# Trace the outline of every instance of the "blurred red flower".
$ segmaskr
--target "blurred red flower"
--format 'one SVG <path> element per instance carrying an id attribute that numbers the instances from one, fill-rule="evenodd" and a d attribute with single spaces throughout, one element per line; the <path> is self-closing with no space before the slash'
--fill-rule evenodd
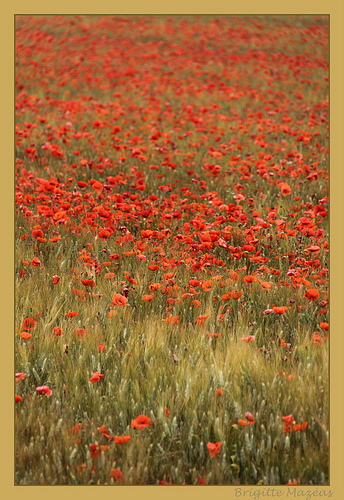
<path id="1" fill-rule="evenodd" d="M 52 333 L 53 337 L 58 338 L 56 337 L 62 336 L 63 331 L 62 330 L 60 327 L 54 327 Z"/>
<path id="2" fill-rule="evenodd" d="M 288 309 L 288 307 L 286 306 L 282 306 L 280 307 L 274 307 L 272 308 L 275 313 L 277 314 L 281 314 L 281 315 L 285 313 Z"/>
<path id="3" fill-rule="evenodd" d="M 134 429 L 143 430 L 143 429 L 148 427 L 151 425 L 153 425 L 153 423 L 151 419 L 145 415 L 141 414 L 135 419 L 131 421 L 131 427 Z"/>
<path id="4" fill-rule="evenodd" d="M 166 323 L 174 325 L 176 325 L 180 323 L 179 317 L 177 316 L 170 316 L 165 319 Z"/>
<path id="5" fill-rule="evenodd" d="M 99 343 L 98 347 L 98 351 L 99 353 L 104 352 L 106 352 L 107 348 L 106 347 L 103 343 Z"/>
<path id="6" fill-rule="evenodd" d="M 23 328 L 24 330 L 28 330 L 30 331 L 36 326 L 37 322 L 37 321 L 32 318 L 25 318 L 23 322 Z"/>
<path id="7" fill-rule="evenodd" d="M 120 306 L 126 305 L 128 303 L 128 299 L 124 296 L 118 293 L 115 293 L 112 298 L 111 306 L 114 307 L 115 305 Z"/>
<path id="8" fill-rule="evenodd" d="M 210 457 L 212 458 L 216 456 L 217 456 L 221 449 L 222 445 L 222 441 L 218 441 L 220 442 L 214 443 L 208 442 L 207 445 Z"/>
<path id="9" fill-rule="evenodd" d="M 36 391 L 41 395 L 51 396 L 52 392 L 49 386 L 44 385 L 36 388 Z"/>
<path id="10" fill-rule="evenodd" d="M 89 380 L 92 384 L 93 383 L 100 381 L 104 376 L 104 374 L 102 374 L 98 371 L 96 371 Z"/>
<path id="11" fill-rule="evenodd" d="M 253 416 L 250 412 L 246 412 L 245 414 L 245 418 L 249 421 L 250 424 L 254 424 L 255 422 L 255 420 Z"/>
<path id="12" fill-rule="evenodd" d="M 305 292 L 305 296 L 308 300 L 313 301 L 319 298 L 320 294 L 318 290 L 314 289 L 308 289 L 306 293 Z"/>

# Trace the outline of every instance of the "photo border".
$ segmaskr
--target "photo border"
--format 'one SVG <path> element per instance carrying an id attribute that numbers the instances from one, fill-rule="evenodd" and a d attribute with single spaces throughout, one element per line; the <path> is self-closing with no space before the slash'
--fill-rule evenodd
<path id="1" fill-rule="evenodd" d="M 59 0 L 56 4 L 38 1 L 28 3 L 17 0 L 1 9 L 1 51 L 3 66 L 1 85 L 1 94 L 3 115 L 0 125 L 3 156 L 1 197 L 2 231 L 1 259 L 4 277 L 1 289 L 1 301 L 3 349 L 2 355 L 3 367 L 3 396 L 4 410 L 1 415 L 1 421 L 4 431 L 1 459 L 1 489 L 8 499 L 23 497 L 35 500 L 49 495 L 52 499 L 80 494 L 87 499 L 99 495 L 109 498 L 115 495 L 136 500 L 143 498 L 151 499 L 160 497 L 173 498 L 176 494 L 175 487 L 162 489 L 156 486 L 117 486 L 116 491 L 100 485 L 95 489 L 80 485 L 81 492 L 73 490 L 73 486 L 14 486 L 14 325 L 14 251 L 15 247 L 14 226 L 15 205 L 14 200 L 14 16 L 22 14 L 122 14 L 207 14 L 211 15 L 228 14 L 234 15 L 261 14 L 303 15 L 307 14 L 330 15 L 330 323 L 331 327 L 330 356 L 330 486 L 265 487 L 261 486 L 209 486 L 204 489 L 194 485 L 179 489 L 178 495 L 208 498 L 209 494 L 216 494 L 217 499 L 246 498 L 257 500 L 253 495 L 257 490 L 266 492 L 258 497 L 301 498 L 309 499 L 318 497 L 340 499 L 344 498 L 342 465 L 343 461 L 344 434 L 342 418 L 344 414 L 343 381 L 343 323 L 340 312 L 342 307 L 344 278 L 343 265 L 344 234 L 343 227 L 343 204 L 344 175 L 342 145 L 344 134 L 343 118 L 344 114 L 344 4 L 342 0 L 316 1 L 290 1 L 284 4 L 267 1 L 256 2 L 252 0 L 232 5 L 223 0 L 214 2 L 176 1 L 167 5 L 154 0 L 143 2 L 137 0 L 124 3 L 105 1 L 94 5 L 89 2 Z M 279 496 L 271 492 L 272 488 L 283 491 L 283 495 Z M 208 490 L 216 487 L 216 492 Z"/>

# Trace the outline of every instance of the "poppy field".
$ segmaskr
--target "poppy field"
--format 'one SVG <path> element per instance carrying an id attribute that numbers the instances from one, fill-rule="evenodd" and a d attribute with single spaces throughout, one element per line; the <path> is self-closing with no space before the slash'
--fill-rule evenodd
<path id="1" fill-rule="evenodd" d="M 329 105 L 328 56 L 329 24 L 325 16 L 54 16 L 16 16 L 15 135 L 15 330 L 14 335 L 15 485 L 329 485 Z"/>

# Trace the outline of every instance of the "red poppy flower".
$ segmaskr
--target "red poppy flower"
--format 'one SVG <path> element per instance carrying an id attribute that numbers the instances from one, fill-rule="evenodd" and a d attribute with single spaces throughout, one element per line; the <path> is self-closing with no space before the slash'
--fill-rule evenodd
<path id="1" fill-rule="evenodd" d="M 124 296 L 118 293 L 115 293 L 112 298 L 111 306 L 114 307 L 115 305 L 120 306 L 126 305 L 128 303 L 128 299 Z"/>
<path id="2" fill-rule="evenodd" d="M 131 440 L 131 436 L 125 435 L 127 436 L 119 436 L 115 437 L 114 442 L 116 444 L 124 444 Z"/>
<path id="3" fill-rule="evenodd" d="M 319 298 L 320 294 L 318 290 L 314 289 L 308 289 L 306 293 L 305 292 L 305 296 L 308 300 L 313 301 Z"/>
<path id="4" fill-rule="evenodd" d="M 103 240 L 110 238 L 112 235 L 113 234 L 112 231 L 106 229 L 103 229 L 98 233 L 98 237 L 101 239 L 105 239 Z"/>
<path id="5" fill-rule="evenodd" d="M 244 281 L 247 283 L 251 283 L 259 281 L 258 280 L 255 276 L 251 275 L 247 275 L 244 277 Z"/>
<path id="6" fill-rule="evenodd" d="M 109 260 L 111 261 L 115 260 L 116 262 L 116 260 L 120 260 L 121 256 L 117 254 L 113 254 L 109 255 Z"/>
<path id="7" fill-rule="evenodd" d="M 104 376 L 104 374 L 102 374 L 98 371 L 96 371 L 89 380 L 92 384 L 93 383 L 100 381 Z"/>
<path id="8" fill-rule="evenodd" d="M 179 317 L 177 316 L 170 316 L 165 319 L 166 323 L 174 325 L 176 325 L 180 323 Z"/>
<path id="9" fill-rule="evenodd" d="M 41 395 L 51 396 L 52 392 L 50 388 L 48 386 L 44 385 L 36 388 L 36 391 Z"/>
<path id="10" fill-rule="evenodd" d="M 261 287 L 265 290 L 270 290 L 272 287 L 273 286 L 273 282 L 268 282 L 260 281 Z"/>
<path id="11" fill-rule="evenodd" d="M 285 313 L 288 309 L 288 307 L 286 306 L 282 306 L 280 307 L 274 307 L 272 308 L 275 313 L 277 314 L 281 314 L 281 315 Z"/>
<path id="12" fill-rule="evenodd" d="M 53 337 L 58 338 L 56 337 L 62 336 L 63 331 L 62 330 L 60 327 L 54 327 L 52 333 Z"/>
<path id="13" fill-rule="evenodd" d="M 166 417 L 169 418 L 170 416 L 170 412 L 167 407 L 164 407 L 163 409 Z"/>
<path id="14" fill-rule="evenodd" d="M 26 376 L 26 374 L 22 372 L 18 373 L 16 373 L 15 376 L 15 381 L 17 384 L 20 380 L 24 380 Z"/>
<path id="15" fill-rule="evenodd" d="M 248 337 L 242 338 L 240 340 L 245 343 L 247 343 L 251 341 L 255 341 L 255 336 L 249 335 Z"/>
<path id="16" fill-rule="evenodd" d="M 155 264 L 152 264 L 148 266 L 148 269 L 152 271 L 155 271 L 159 269 L 159 266 Z"/>
<path id="17" fill-rule="evenodd" d="M 151 292 L 158 290 L 160 287 L 161 289 L 161 284 L 159 283 L 154 283 L 150 285 L 149 287 L 150 291 L 153 291 Z"/>
<path id="18" fill-rule="evenodd" d="M 204 281 L 201 286 L 204 291 L 211 291 L 213 289 L 214 285 L 213 281 L 211 280 L 206 280 L 208 281 Z"/>
<path id="19" fill-rule="evenodd" d="M 328 331 L 329 329 L 329 323 L 324 322 L 320 322 L 320 327 L 325 330 Z"/>
<path id="20" fill-rule="evenodd" d="M 292 192 L 290 187 L 287 183 L 282 182 L 279 186 L 281 190 L 282 194 L 282 196 L 285 196 L 291 194 L 291 192 Z"/>
<path id="21" fill-rule="evenodd" d="M 282 416 L 282 419 L 285 424 L 285 425 L 289 425 L 293 423 L 294 421 L 294 416 L 291 414 L 287 416 Z"/>
<path id="22" fill-rule="evenodd" d="M 36 257 L 35 256 L 31 263 L 33 267 L 40 267 L 41 265 L 41 261 Z"/>
<path id="23" fill-rule="evenodd" d="M 308 424 L 308 422 L 304 422 L 301 424 L 296 424 L 293 426 L 293 430 L 295 431 L 299 431 L 302 432 L 307 428 Z"/>
<path id="24" fill-rule="evenodd" d="M 142 430 L 145 428 L 149 427 L 150 425 L 154 425 L 151 419 L 145 415 L 141 414 L 143 415 L 140 415 L 135 419 L 131 421 L 131 427 L 134 429 Z"/>
<path id="25" fill-rule="evenodd" d="M 208 442 L 207 445 L 210 457 L 212 458 L 216 456 L 217 456 L 221 449 L 222 445 L 222 441 L 215 443 Z"/>
<path id="26" fill-rule="evenodd" d="M 83 188 L 89 185 L 88 184 L 88 183 L 84 181 L 77 181 L 78 187 Z M 74 154 L 76 153 L 75 151 Z"/>
<path id="27" fill-rule="evenodd" d="M 76 290 L 75 288 L 72 288 L 72 293 L 80 298 L 80 300 L 85 300 L 87 299 L 87 295 L 84 291 L 80 290 Z"/>
<path id="28" fill-rule="evenodd" d="M 321 250 L 319 246 L 315 245 L 314 245 L 307 247 L 305 251 L 306 252 L 310 252 L 314 254 L 315 255 L 316 255 L 321 252 L 319 251 Z"/>
<path id="29" fill-rule="evenodd" d="M 36 238 L 45 236 L 44 235 L 44 234 L 42 230 L 38 229 L 37 230 L 33 230 L 31 234 L 31 237 L 35 239 Z"/>
<path id="30" fill-rule="evenodd" d="M 78 312 L 74 311 L 75 312 L 70 312 L 66 313 L 66 316 L 69 317 L 74 317 L 78 315 Z"/>
<path id="31" fill-rule="evenodd" d="M 112 272 L 108 272 L 110 273 L 106 273 L 104 277 L 107 279 L 112 279 L 116 277 L 116 274 Z"/>
<path id="32" fill-rule="evenodd" d="M 74 334 L 78 336 L 81 339 L 85 337 L 86 335 L 86 330 L 82 328 L 79 328 L 74 330 Z"/>
<path id="33" fill-rule="evenodd" d="M 76 435 L 80 431 L 83 426 L 83 424 L 79 423 L 77 424 L 73 427 L 72 427 L 70 431 L 72 435 Z"/>
<path id="34" fill-rule="evenodd" d="M 21 331 L 20 336 L 23 340 L 27 340 L 31 338 L 32 336 L 32 334 L 27 332 L 22 332 Z"/>
<path id="35" fill-rule="evenodd" d="M 95 190 L 100 191 L 103 189 L 103 183 L 102 183 L 98 181 L 94 180 L 93 183 L 91 180 L 90 183 L 92 184 L 92 188 Z"/>
<path id="36" fill-rule="evenodd" d="M 207 331 L 205 332 L 204 332 L 206 336 L 212 338 L 216 338 L 221 337 L 221 333 L 216 332 L 212 333 L 211 333 Z"/>
<path id="37" fill-rule="evenodd" d="M 144 295 L 143 294 L 142 299 L 144 302 L 148 302 L 152 300 L 154 296 L 154 294 L 150 294 L 152 295 Z"/>
<path id="38" fill-rule="evenodd" d="M 199 317 L 198 315 L 197 321 L 197 325 L 204 326 L 205 322 L 205 320 L 211 315 L 200 315 Z"/>
<path id="39" fill-rule="evenodd" d="M 196 287 L 200 285 L 201 283 L 201 281 L 200 280 L 192 279 L 189 281 L 189 285 L 192 287 Z"/>
<path id="40" fill-rule="evenodd" d="M 293 426 L 293 430 L 295 431 L 299 431 L 302 432 L 304 430 L 303 425 L 304 424 L 296 424 Z M 306 428 L 308 424 L 308 421 L 307 424 L 305 427 Z"/>
<path id="41" fill-rule="evenodd" d="M 222 388 L 218 388 L 216 391 L 216 395 L 221 396 L 223 395 L 223 391 Z"/>
<path id="42" fill-rule="evenodd" d="M 134 278 L 130 277 L 131 276 L 127 273 L 125 276 L 126 280 L 131 283 L 135 286 L 136 286 L 137 282 Z"/>
<path id="43" fill-rule="evenodd" d="M 30 331 L 36 326 L 37 322 L 37 321 L 32 318 L 25 318 L 23 322 L 23 328 L 24 330 L 28 330 Z"/>
<path id="44" fill-rule="evenodd" d="M 312 339 L 311 344 L 314 345 L 321 345 L 323 344 L 325 339 L 318 333 L 320 332 L 314 332 L 312 335 Z"/>
<path id="45" fill-rule="evenodd" d="M 164 277 L 166 281 L 170 280 L 176 275 L 173 273 L 164 273 Z"/>
<path id="46" fill-rule="evenodd" d="M 253 416 L 250 412 L 246 412 L 245 414 L 245 418 L 249 421 L 250 424 L 254 424 L 255 422 L 255 420 Z"/>
<path id="47" fill-rule="evenodd" d="M 98 347 L 98 351 L 99 353 L 104 352 L 108 351 L 107 350 L 106 346 L 102 343 L 99 343 Z"/>
<path id="48" fill-rule="evenodd" d="M 123 478 L 123 474 L 121 470 L 117 468 L 118 469 L 111 469 L 110 472 L 110 478 L 113 478 L 117 483 L 122 482 Z"/>
<path id="49" fill-rule="evenodd" d="M 81 282 L 84 286 L 89 287 L 95 287 L 95 284 L 94 280 L 90 279 L 83 279 L 85 280 L 81 280 Z"/>
<path id="50" fill-rule="evenodd" d="M 23 398 L 21 396 L 17 395 L 15 397 L 15 403 L 22 402 Z"/>
<path id="51" fill-rule="evenodd" d="M 53 278 L 53 285 L 57 284 L 60 280 L 61 282 L 61 278 L 57 275 L 54 275 Z"/>
<path id="52" fill-rule="evenodd" d="M 250 423 L 245 420 L 240 419 L 236 421 L 238 422 L 237 423 L 241 426 L 246 426 Z"/>
<path id="53" fill-rule="evenodd" d="M 97 459 L 99 456 L 101 452 L 101 450 L 99 449 L 97 444 L 91 444 L 90 447 L 90 453 L 91 459 Z"/>
<path id="54" fill-rule="evenodd" d="M 98 433 L 101 434 L 107 434 L 108 431 L 107 430 L 105 425 L 100 426 L 102 427 L 97 428 Z"/>

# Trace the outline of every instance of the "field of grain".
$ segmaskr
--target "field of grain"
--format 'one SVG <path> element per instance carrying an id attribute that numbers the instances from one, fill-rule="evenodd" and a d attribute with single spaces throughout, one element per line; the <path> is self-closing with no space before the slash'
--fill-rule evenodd
<path id="1" fill-rule="evenodd" d="M 16 16 L 15 189 L 15 485 L 326 485 L 329 481 L 329 150 L 328 17 L 314 16 Z"/>

